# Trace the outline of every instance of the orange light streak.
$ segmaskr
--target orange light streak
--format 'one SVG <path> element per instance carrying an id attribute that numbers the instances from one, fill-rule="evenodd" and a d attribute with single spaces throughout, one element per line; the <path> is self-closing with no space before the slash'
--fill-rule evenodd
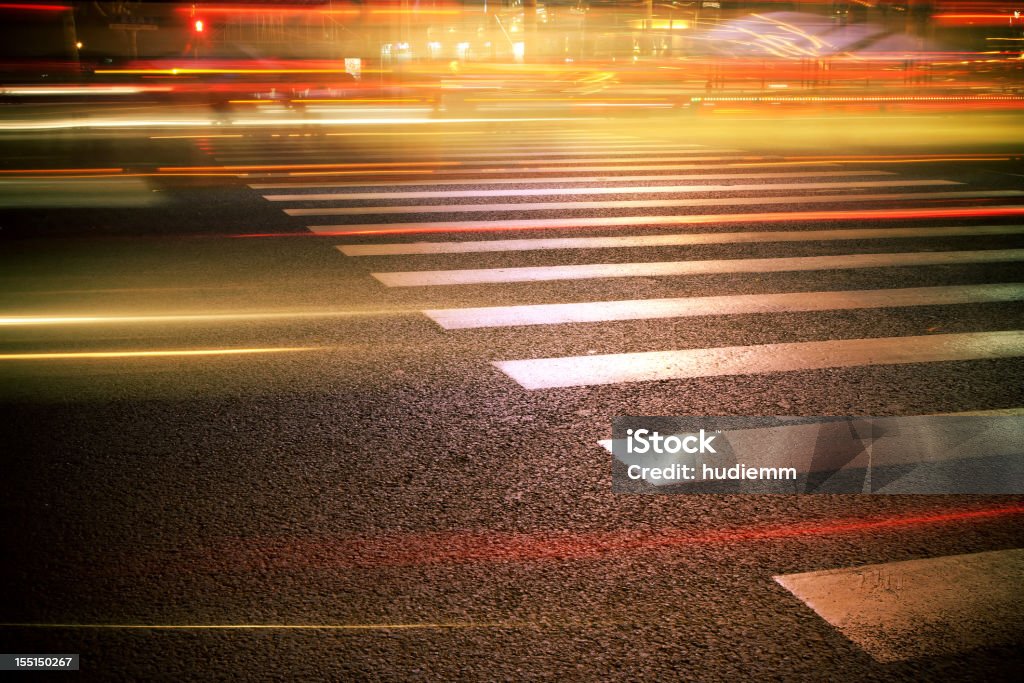
<path id="1" fill-rule="evenodd" d="M 66 352 L 44 353 L 0 354 L 0 360 L 19 361 L 69 360 L 90 359 L 149 358 L 240 355 L 303 352 L 318 350 L 314 347 L 279 347 L 275 348 L 243 348 L 221 349 L 179 350 L 130 351 L 94 352 Z"/>
<path id="2" fill-rule="evenodd" d="M 424 101 L 418 98 L 396 98 L 392 99 L 384 98 L 363 98 L 341 99 L 292 99 L 291 102 L 306 103 L 341 103 L 345 104 L 356 103 L 418 103 Z"/>
<path id="3" fill-rule="evenodd" d="M 430 175 L 435 173 L 433 169 L 417 170 L 399 170 L 382 169 L 378 170 L 352 171 L 331 171 L 323 172 L 319 171 L 299 172 L 289 173 L 287 177 L 307 177 L 311 176 L 318 177 L 356 175 L 398 175 L 402 176 L 411 175 Z"/>
<path id="4" fill-rule="evenodd" d="M 205 68 L 183 67 L 167 67 L 169 68 L 139 69 L 97 69 L 94 73 L 113 75 L 191 75 L 228 74 L 240 75 L 255 74 L 344 74 L 348 72 L 344 69 L 317 69 L 309 68 L 287 69 L 257 69 L 235 68 Z M 364 68 L 363 73 L 370 72 Z"/>
<path id="5" fill-rule="evenodd" d="M 286 165 L 275 164 L 263 165 L 241 165 L 207 166 L 159 167 L 157 172 L 177 172 L 200 171 L 227 170 L 239 171 L 244 170 L 256 170 L 260 171 L 273 170 L 285 171 L 291 169 L 337 169 L 346 168 L 365 169 L 369 172 L 378 171 L 382 168 L 402 168 L 412 166 L 458 166 L 461 162 L 427 161 L 419 162 L 384 162 L 361 164 L 350 163 L 332 164 L 308 164 Z"/>
<path id="6" fill-rule="evenodd" d="M 292 16 L 316 15 L 357 17 L 365 13 L 371 16 L 440 16 L 445 17 L 458 16 L 463 12 L 459 7 L 417 7 L 403 8 L 350 6 L 342 8 L 334 7 L 282 7 L 269 4 L 257 4 L 243 5 L 205 5 L 201 7 L 203 14 L 234 15 L 270 14 Z M 175 10 L 184 13 L 191 13 L 191 8 L 183 7 Z"/>
<path id="7" fill-rule="evenodd" d="M 69 11 L 72 9 L 70 6 L 60 5 L 28 4 L 29 3 L 0 3 L 0 10 L 7 9 L 11 10 L 32 11 L 41 11 L 58 12 Z"/>
<path id="8" fill-rule="evenodd" d="M 149 136 L 149 139 L 193 139 L 216 138 L 240 138 L 245 137 L 241 134 L 201 134 L 197 135 L 177 135 L 155 136 Z"/>
<path id="9" fill-rule="evenodd" d="M 26 175 L 49 174 L 57 175 L 68 174 L 76 174 L 105 173 L 109 174 L 122 172 L 123 168 L 64 168 L 60 169 L 6 169 L 0 170 L 0 174 L 7 175 Z"/>

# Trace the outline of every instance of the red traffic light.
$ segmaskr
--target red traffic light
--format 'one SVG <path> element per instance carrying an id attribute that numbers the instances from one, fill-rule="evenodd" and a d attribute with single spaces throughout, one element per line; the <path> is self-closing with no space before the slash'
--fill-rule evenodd
<path id="1" fill-rule="evenodd" d="M 196 19 L 194 22 L 194 31 L 197 33 L 203 33 L 205 26 L 203 19 Z"/>

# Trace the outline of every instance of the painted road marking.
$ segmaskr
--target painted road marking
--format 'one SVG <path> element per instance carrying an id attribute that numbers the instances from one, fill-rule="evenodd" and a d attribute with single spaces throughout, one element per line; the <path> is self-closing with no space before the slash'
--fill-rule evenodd
<path id="1" fill-rule="evenodd" d="M 456 161 L 451 164 L 461 167 L 490 166 L 499 163 L 516 167 L 508 170 L 519 173 L 521 167 L 532 164 L 577 163 L 586 163 L 625 164 L 635 161 L 637 154 L 623 153 L 619 156 L 595 158 L 587 156 L 564 156 L 542 159 L 535 155 L 523 155 L 530 158 L 519 159 L 472 159 Z M 703 149 L 671 152 L 678 156 L 667 156 L 660 154 L 653 154 L 649 151 L 638 152 L 654 161 L 663 162 L 724 161 L 763 160 L 764 156 L 721 156 L 721 154 L 739 153 L 739 150 L 721 150 Z M 301 158 L 306 160 L 333 159 L 344 155 L 344 153 L 332 154 L 295 155 L 295 158 Z M 245 155 L 241 160 L 258 160 L 266 157 L 258 155 Z M 230 160 L 226 157 L 213 157 L 218 161 Z M 699 155 L 708 154 L 713 156 L 687 156 L 687 154 Z M 229 159 L 237 163 L 239 159 Z M 381 156 L 390 159 L 388 155 Z"/>
<path id="2" fill-rule="evenodd" d="M 1024 549 L 1004 550 L 776 576 L 775 580 L 877 661 L 887 663 L 927 656 L 949 655 L 974 648 L 1019 642 L 1024 636 L 1024 573 Z"/>
<path id="3" fill-rule="evenodd" d="M 530 147 L 566 143 L 575 145 L 593 142 L 597 144 L 654 144 L 627 135 L 576 133 L 565 133 L 541 134 L 535 133 L 522 136 L 523 146 Z M 257 146 L 282 146 L 313 143 L 337 146 L 343 145 L 347 142 L 338 138 L 338 134 L 328 133 L 324 135 L 311 135 L 307 137 L 282 137 L 233 139 L 229 140 L 212 140 L 209 144 L 230 148 Z M 443 139 L 436 142 L 438 147 L 461 146 L 476 147 L 482 150 L 494 150 L 495 145 L 481 142 L 477 139 Z M 396 135 L 405 138 L 409 138 L 411 134 L 421 138 L 426 137 L 438 138 L 436 131 L 428 133 L 415 133 Z M 374 133 L 340 133 L 344 136 L 371 137 Z M 377 140 L 373 144 L 388 146 L 397 145 L 395 141 Z M 415 145 L 430 146 L 431 140 L 415 139 Z M 495 133 L 489 132 L 474 133 L 492 138 Z M 676 144 L 675 146 L 699 147 L 699 144 Z M 402 139 L 402 148 L 406 147 L 410 139 Z M 450 134 L 441 132 L 441 136 Z"/>
<path id="4" fill-rule="evenodd" d="M 919 200 L 996 198 L 1015 198 L 1024 196 L 1024 190 L 997 190 L 993 191 L 983 191 L 816 195 L 701 198 L 659 200 L 625 200 L 491 204 L 456 204 L 434 205 L 344 207 L 314 208 L 291 208 L 283 210 L 290 216 L 365 215 L 438 213 L 553 211 L 580 210 L 614 210 L 623 209 L 700 207 L 717 206 L 721 207 L 784 204 L 805 204 Z"/>
<path id="5" fill-rule="evenodd" d="M 1024 225 L 1008 226 L 952 226 L 913 228 L 875 228 L 826 230 L 664 234 L 601 237 L 459 241 L 341 245 L 337 248 L 347 256 L 378 256 L 547 250 L 651 247 L 749 243 L 831 241 L 873 239 L 924 238 L 959 236 L 1008 235 L 1024 234 Z"/>
<path id="6" fill-rule="evenodd" d="M 234 141 L 214 142 L 204 147 L 216 153 L 233 153 L 237 151 L 256 151 L 264 149 L 286 151 L 290 150 L 299 151 L 313 147 L 319 151 L 328 150 L 347 151 L 353 149 L 367 149 L 366 145 L 354 145 L 338 140 L 328 140 L 311 138 L 273 140 L 264 142 L 250 141 Z M 622 148 L 641 148 L 656 147 L 664 149 L 666 145 L 632 140 L 624 138 L 605 138 L 594 140 L 583 138 L 554 138 L 546 139 L 530 138 L 522 144 L 515 145 L 515 150 L 551 150 L 555 148 L 563 148 L 569 150 L 603 148 L 613 149 Z M 407 141 L 402 141 L 401 150 L 435 152 L 471 150 L 494 151 L 494 145 L 482 144 L 478 141 L 455 141 L 447 140 L 432 144 L 423 144 L 420 140 L 410 145 Z M 670 144 L 668 148 L 689 149 L 701 149 L 706 147 L 701 145 L 691 144 Z M 393 149 L 399 146 L 397 142 L 380 144 L 382 141 L 374 141 L 373 148 Z"/>
<path id="7" fill-rule="evenodd" d="M 1008 358 L 1024 356 L 1024 330 L 936 335 L 818 341 L 759 345 L 519 360 L 498 361 L 491 363 L 528 390 L 681 379 L 851 367 Z"/>
<path id="8" fill-rule="evenodd" d="M 759 273 L 938 265 L 1024 261 L 1024 249 L 831 255 L 826 256 L 712 260 L 563 265 L 556 266 L 393 272 L 376 272 L 371 274 L 386 287 L 400 287 L 523 282 L 629 277 L 650 277 L 740 273 Z"/>
<path id="9" fill-rule="evenodd" d="M 892 176 L 897 174 L 886 171 L 801 171 L 797 172 L 765 173 L 723 173 L 650 175 L 628 176 L 573 176 L 538 179 L 518 178 L 430 181 L 426 180 L 387 182 L 370 181 L 366 182 L 264 183 L 248 184 L 249 188 L 257 190 L 276 189 L 347 188 L 392 187 L 474 186 L 499 185 L 527 185 L 542 182 L 546 184 L 557 183 L 629 182 L 707 180 L 799 178 L 862 177 Z"/>
<path id="10" fill-rule="evenodd" d="M 553 143 L 545 146 L 519 147 L 513 152 L 494 152 L 492 147 L 467 147 L 417 148 L 400 150 L 402 155 L 442 155 L 446 157 L 471 158 L 517 158 L 580 157 L 595 156 L 603 154 L 632 156 L 636 153 L 647 155 L 678 154 L 729 154 L 742 152 L 740 150 L 725 148 L 708 148 L 688 145 L 626 144 L 593 144 L 567 145 Z M 352 153 L 356 151 L 345 147 L 330 149 L 316 143 L 310 143 L 308 147 L 291 149 L 253 148 L 246 150 L 218 150 L 210 152 L 218 159 L 227 159 L 265 157 L 332 156 Z M 372 153 L 373 156 L 395 156 L 385 150 Z M 357 150 L 361 154 L 365 154 L 365 150 Z"/>
<path id="11" fill-rule="evenodd" d="M 573 303 L 424 310 L 424 314 L 446 329 L 482 328 L 686 317 L 805 311 L 821 311 L 1015 301 L 1024 301 L 1024 284 L 1020 283 L 867 290 L 805 292 L 632 300 Z"/>
<path id="12" fill-rule="evenodd" d="M 759 156 L 757 161 L 744 160 L 739 163 L 724 163 L 711 166 L 703 164 L 654 164 L 598 166 L 584 166 L 580 165 L 521 168 L 496 167 L 478 169 L 466 168 L 447 170 L 439 169 L 429 171 L 431 176 L 476 174 L 515 173 L 520 177 L 524 174 L 564 173 L 569 172 L 606 172 L 672 170 L 706 170 L 710 168 L 717 170 L 733 168 L 756 168 L 801 167 L 832 168 L 841 165 L 837 162 L 813 161 L 766 161 Z M 297 172 L 289 171 L 277 172 L 268 170 L 237 174 L 241 178 L 265 178 L 286 177 L 303 178 L 332 175 L 332 171 L 309 171 Z M 729 157 L 720 160 L 734 160 L 737 158 Z M 400 175 L 403 171 L 397 170 L 393 172 Z"/>
<path id="13" fill-rule="evenodd" d="M 562 188 L 529 188 L 494 190 L 430 191 L 348 193 L 340 192 L 317 194 L 270 194 L 263 197 L 270 201 L 324 201 L 357 200 L 498 197 L 553 196 L 618 194 L 631 194 L 635 195 L 669 193 L 726 192 L 867 188 L 947 186 L 964 184 L 959 182 L 946 180 L 893 180 L 877 181 L 854 181 L 757 184 L 640 186 L 613 186 Z"/>
<path id="14" fill-rule="evenodd" d="M 527 219 L 488 220 L 484 221 L 411 222 L 320 225 L 306 225 L 312 233 L 328 235 L 399 234 L 457 232 L 489 232 L 526 230 L 658 226 L 746 223 L 853 220 L 857 221 L 940 218 L 969 218 L 1003 216 L 1024 216 L 1024 205 L 997 205 L 974 207 L 946 206 L 905 208 L 813 211 L 706 214 L 683 214 L 652 216 L 635 215 L 631 216 Z"/>

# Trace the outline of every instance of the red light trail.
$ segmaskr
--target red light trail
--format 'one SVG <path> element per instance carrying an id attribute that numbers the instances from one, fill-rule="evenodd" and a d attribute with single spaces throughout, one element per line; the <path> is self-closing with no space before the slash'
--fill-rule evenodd
<path id="1" fill-rule="evenodd" d="M 264 539 L 241 544 L 231 540 L 224 540 L 224 547 L 199 548 L 191 558 L 177 558 L 185 567 L 214 571 L 247 571 L 250 567 L 269 568 L 361 568 L 476 563 L 598 560 L 619 554 L 676 551 L 695 546 L 766 542 L 905 530 L 949 524 L 998 520 L 1024 514 L 1024 504 L 989 508 L 932 512 L 867 519 L 849 518 L 814 523 L 762 525 L 704 532 L 692 532 L 676 529 L 605 531 L 516 533 L 488 531 L 460 531 L 413 533 L 337 539 Z"/>

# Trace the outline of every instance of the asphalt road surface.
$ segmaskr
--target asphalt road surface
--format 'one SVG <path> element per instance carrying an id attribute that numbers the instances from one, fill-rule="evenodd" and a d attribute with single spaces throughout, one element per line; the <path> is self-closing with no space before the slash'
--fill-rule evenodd
<path id="1" fill-rule="evenodd" d="M 1024 499 L 1015 496 L 755 495 L 613 495 L 610 456 L 601 446 L 616 415 L 919 415 L 987 411 L 1019 413 L 1024 401 L 1021 262 L 1024 257 L 1022 136 L 943 144 L 912 136 L 922 117 L 835 121 L 836 141 L 802 137 L 800 121 L 701 128 L 675 119 L 394 126 L 171 129 L 132 134 L 81 132 L 5 139 L 0 217 L 0 383 L 3 423 L 3 541 L 0 649 L 9 653 L 80 653 L 82 676 L 130 680 L 269 678 L 385 680 L 906 680 L 1004 680 L 1021 671 L 1021 617 L 969 609 L 944 622 L 948 636 L 908 625 L 881 650 L 830 622 L 774 577 L 878 565 L 872 585 L 913 606 L 913 591 L 944 579 L 943 557 L 1018 549 L 1024 541 Z M 909 560 L 938 560 L 937 577 L 886 583 Z M 691 363 L 638 372 L 646 353 L 686 351 Z M 1021 129 L 1016 118 L 978 117 L 977 128 Z M 734 372 L 720 354 L 749 359 Z M 965 578 L 962 593 L 986 586 Z"/>

